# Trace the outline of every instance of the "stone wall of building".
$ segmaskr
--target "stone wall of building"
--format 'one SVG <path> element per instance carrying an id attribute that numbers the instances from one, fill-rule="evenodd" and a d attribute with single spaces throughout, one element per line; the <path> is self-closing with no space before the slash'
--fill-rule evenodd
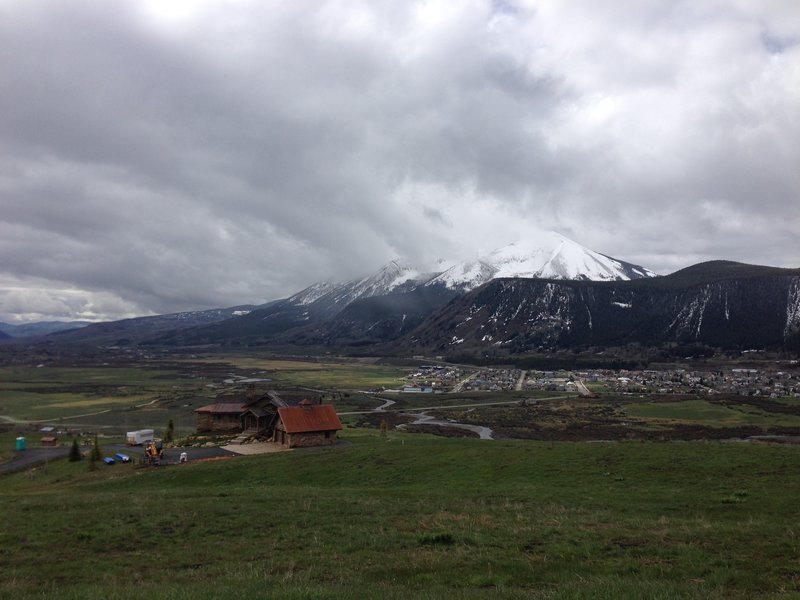
<path id="1" fill-rule="evenodd" d="M 302 433 L 286 434 L 286 445 L 291 448 L 300 447 L 322 446 L 336 443 L 336 431 L 329 432 L 316 432 Z"/>
<path id="2" fill-rule="evenodd" d="M 198 432 L 238 432 L 242 430 L 241 419 L 239 415 L 232 415 L 205 413 L 197 413 L 197 428 Z"/>

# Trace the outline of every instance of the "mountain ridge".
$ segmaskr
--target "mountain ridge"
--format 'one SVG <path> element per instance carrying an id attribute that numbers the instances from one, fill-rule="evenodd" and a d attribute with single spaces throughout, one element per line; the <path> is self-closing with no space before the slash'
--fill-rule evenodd
<path id="1" fill-rule="evenodd" d="M 61 331 L 69 330 L 83 327 L 92 324 L 88 321 L 36 321 L 31 323 L 13 324 L 0 322 L 0 333 L 6 334 L 12 338 L 20 338 L 40 336 Z"/>
<path id="2" fill-rule="evenodd" d="M 641 267 L 606 257 L 590 250 L 554 232 L 544 232 L 541 240 L 533 239 L 526 242 L 516 242 L 495 251 L 492 264 L 480 263 L 487 267 L 472 279 L 455 281 L 440 278 L 452 270 L 453 266 L 438 272 L 413 266 L 401 259 L 391 260 L 370 275 L 346 282 L 317 282 L 284 300 L 277 301 L 267 309 L 256 309 L 250 314 L 234 321 L 215 323 L 192 330 L 170 333 L 149 341 L 156 344 L 207 344 L 233 339 L 247 340 L 251 343 L 289 343 L 300 340 L 304 343 L 325 344 L 335 340 L 363 343 L 373 339 L 376 331 L 393 332 L 397 335 L 405 334 L 411 325 L 420 323 L 432 311 L 456 295 L 485 283 L 484 275 L 493 277 L 504 269 L 524 274 L 531 269 L 541 271 L 561 256 L 559 275 L 588 278 L 595 276 L 623 279 L 653 276 L 651 272 Z M 374 320 L 369 317 L 381 314 L 382 318 Z M 534 252 L 535 256 L 525 258 L 528 252 Z M 440 260 L 437 265 L 447 264 Z M 384 298 L 369 302 L 373 298 Z"/>
<path id="3" fill-rule="evenodd" d="M 665 276 L 619 281 L 604 281 L 516 278 L 496 278 L 466 293 L 441 285 L 408 284 L 414 278 L 398 265 L 377 278 L 392 289 L 386 294 L 357 298 L 338 309 L 335 299 L 342 297 L 342 288 L 327 284 L 282 300 L 244 310 L 206 316 L 207 321 L 191 323 L 177 316 L 151 317 L 88 326 L 84 329 L 46 337 L 53 341 L 124 345 L 173 346 L 224 346 L 322 349 L 347 353 L 354 350 L 406 355 L 427 354 L 490 356 L 508 356 L 559 350 L 632 346 L 659 346 L 689 343 L 724 348 L 767 348 L 800 350 L 800 269 L 788 269 L 722 261 L 707 261 Z M 373 290 L 363 278 L 351 282 Z"/>
<path id="4" fill-rule="evenodd" d="M 747 347 L 800 348 L 800 269 L 783 269 L 719 261 L 695 266 L 660 278 L 622 282 L 601 282 L 534 279 L 497 279 L 456 298 L 433 314 L 397 344 L 397 350 L 416 353 L 479 352 L 495 351 L 521 353 L 590 346 L 654 345 L 691 342 L 726 348 Z"/>
<path id="5" fill-rule="evenodd" d="M 200 324 L 221 321 L 248 313 L 256 307 L 252 305 L 242 305 L 234 307 L 182 312 L 133 318 L 107 322 L 92 323 L 80 328 L 51 333 L 40 339 L 64 343 L 86 343 L 108 345 L 134 345 L 154 336 L 160 335 L 167 331 L 174 331 L 194 327 Z"/>

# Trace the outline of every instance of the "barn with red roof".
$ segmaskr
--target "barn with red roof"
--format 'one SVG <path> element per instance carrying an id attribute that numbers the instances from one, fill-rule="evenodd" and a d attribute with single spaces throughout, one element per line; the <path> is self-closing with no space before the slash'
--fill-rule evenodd
<path id="1" fill-rule="evenodd" d="M 290 448 L 297 447 L 317 446 L 335 444 L 337 437 L 337 432 L 342 429 L 341 423 L 332 405 L 322 404 L 315 404 L 307 400 L 303 400 L 296 406 L 278 407 L 278 419 L 275 425 L 273 437 L 274 441 Z"/>

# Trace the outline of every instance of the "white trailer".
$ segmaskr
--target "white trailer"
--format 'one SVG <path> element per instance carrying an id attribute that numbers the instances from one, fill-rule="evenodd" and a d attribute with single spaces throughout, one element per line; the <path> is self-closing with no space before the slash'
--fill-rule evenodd
<path id="1" fill-rule="evenodd" d="M 154 438 L 154 429 L 144 429 L 135 431 L 127 432 L 127 445 L 141 445 L 148 442 L 152 441 Z"/>

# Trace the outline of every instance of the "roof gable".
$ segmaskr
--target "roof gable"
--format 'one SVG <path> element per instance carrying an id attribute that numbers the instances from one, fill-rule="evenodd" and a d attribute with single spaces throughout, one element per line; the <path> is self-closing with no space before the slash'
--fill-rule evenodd
<path id="1" fill-rule="evenodd" d="M 333 406 L 326 403 L 326 405 L 319 405 L 288 407 L 282 407 L 277 409 L 285 430 L 288 433 L 303 433 L 319 431 L 324 431 L 341 430 L 342 426 Z"/>

